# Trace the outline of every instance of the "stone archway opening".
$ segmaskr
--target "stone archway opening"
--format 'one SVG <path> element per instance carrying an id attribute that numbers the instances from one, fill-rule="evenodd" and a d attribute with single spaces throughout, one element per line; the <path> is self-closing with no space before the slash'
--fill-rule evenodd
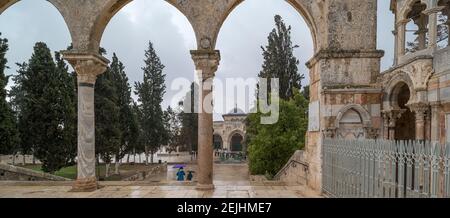
<path id="1" fill-rule="evenodd" d="M 19 67 L 14 63 L 22 63 L 28 60 L 32 53 L 35 43 L 39 42 L 43 42 L 48 46 L 52 53 L 61 51 L 70 46 L 72 40 L 69 29 L 63 17 L 58 9 L 49 1 L 11 0 L 7 0 L 0 3 L 0 27 L 1 37 L 8 39 L 9 50 L 6 54 L 8 62 L 6 71 L 7 75 L 15 75 Z M 11 26 L 11 20 L 15 20 L 16 26 Z M 49 31 L 38 31 L 44 29 Z M 45 17 L 41 16 L 45 12 Z M 20 24 L 16 25 L 18 21 Z"/>
<path id="2" fill-rule="evenodd" d="M 45 59 L 46 64 L 56 64 L 61 56 L 59 52 L 70 46 L 72 40 L 69 29 L 65 20 L 56 6 L 49 1 L 13 0 L 2 0 L 0 3 L 0 38 L 6 39 L 8 48 L 5 53 L 6 62 L 4 71 L 7 83 L 5 88 L 7 92 L 6 100 L 10 104 L 16 118 L 16 125 L 28 126 L 29 131 L 32 119 L 19 119 L 24 116 L 18 94 L 13 92 L 19 86 L 20 81 L 16 80 L 19 72 L 25 70 L 33 74 L 37 73 L 36 67 L 31 67 L 30 62 L 34 55 L 45 56 L 50 55 L 51 59 Z M 17 143 L 14 150 L 8 151 L 6 155 L 11 155 L 11 159 L 13 165 L 20 163 L 21 166 L 42 169 L 43 160 L 39 160 L 37 153 L 38 147 L 32 143 L 25 146 L 21 143 Z M 52 98 L 48 103 L 58 105 L 57 98 L 62 95 L 58 95 L 56 98 Z M 65 153 L 69 163 L 74 160 L 72 154 Z M 36 76 L 32 79 L 27 76 L 28 83 L 32 82 L 36 83 Z M 46 128 L 55 127 L 54 123 L 47 123 Z M 72 148 L 77 145 L 69 142 L 66 146 Z M 68 65 L 68 74 L 73 71 Z M 18 128 L 19 134 L 25 134 L 23 131 Z M 38 84 L 41 90 L 45 84 Z M 40 70 L 40 72 L 50 72 Z M 59 124 L 63 122 L 58 120 Z M 42 124 L 39 129 L 44 126 Z"/>
<path id="3" fill-rule="evenodd" d="M 231 136 L 230 145 L 230 147 L 232 152 L 242 152 L 244 148 L 244 144 L 243 146 L 244 140 L 242 139 L 244 139 L 242 135 L 238 133 L 236 133 Z"/>
<path id="4" fill-rule="evenodd" d="M 101 46 L 107 50 L 107 58 L 111 60 L 114 52 L 124 65 L 128 77 L 132 92 L 132 97 L 137 104 L 138 97 L 135 92 L 135 82 L 143 82 L 144 53 L 148 48 L 150 42 L 152 43 L 156 53 L 164 66 L 163 73 L 165 76 L 165 93 L 160 107 L 165 111 L 170 107 L 175 113 L 179 113 L 184 110 L 184 107 L 189 107 L 195 102 L 188 99 L 189 88 L 183 96 L 178 95 L 179 90 L 171 90 L 173 82 L 179 79 L 187 81 L 194 81 L 194 67 L 189 50 L 196 48 L 196 40 L 194 31 L 190 23 L 184 14 L 168 1 L 161 0 L 157 1 L 137 0 L 129 0 L 127 1 L 119 1 L 114 5 L 111 6 L 110 12 L 103 14 L 107 19 L 98 30 L 101 37 Z M 184 144 L 178 145 L 175 150 L 182 156 L 197 152 L 197 137 L 193 136 L 194 131 L 190 131 L 189 138 L 184 141 Z M 126 155 L 122 161 L 130 160 L 136 160 L 137 163 L 143 163 L 146 158 L 145 151 L 140 151 L 136 152 L 132 151 L 130 155 Z M 157 162 L 160 160 L 164 161 L 164 155 L 168 154 L 162 146 L 158 151 L 154 152 L 153 157 L 148 161 Z M 159 156 L 158 153 L 164 153 Z M 168 148 L 172 147 L 163 145 Z"/>
<path id="5" fill-rule="evenodd" d="M 228 79 L 238 79 L 242 78 L 246 81 L 250 79 L 256 79 L 264 60 L 261 47 L 267 45 L 267 37 L 271 31 L 275 28 L 274 15 L 280 15 L 287 26 L 291 26 L 291 40 L 294 45 L 298 45 L 301 47 L 294 50 L 294 55 L 301 63 L 298 65 L 299 73 L 304 75 L 305 79 L 302 82 L 303 88 L 307 88 L 310 83 L 310 70 L 305 63 L 313 57 L 317 44 L 314 24 L 303 6 L 296 1 L 291 0 L 287 1 L 267 0 L 262 2 L 258 0 L 245 0 L 234 8 L 230 13 L 221 27 L 217 41 L 217 47 L 221 52 L 222 59 L 221 66 L 226 66 L 219 69 L 216 75 L 216 81 L 224 81 Z M 215 110 L 226 112 L 234 108 L 237 101 L 239 107 L 243 109 L 247 112 L 254 106 L 254 101 L 256 82 L 246 87 L 245 93 L 241 93 L 241 89 L 239 89 L 239 93 L 232 96 L 218 89 L 216 90 L 216 96 L 224 96 L 225 102 L 215 102 Z M 240 32 L 239 37 L 235 37 L 237 32 Z M 318 88 L 314 86 L 313 89 Z"/>
<path id="6" fill-rule="evenodd" d="M 391 101 L 395 109 L 400 111 L 401 114 L 399 118 L 396 122 L 395 129 L 395 135 L 394 140 L 416 140 L 415 131 L 415 115 L 408 106 L 411 98 L 411 94 L 409 86 L 405 82 L 400 82 L 394 87 L 391 98 Z"/>

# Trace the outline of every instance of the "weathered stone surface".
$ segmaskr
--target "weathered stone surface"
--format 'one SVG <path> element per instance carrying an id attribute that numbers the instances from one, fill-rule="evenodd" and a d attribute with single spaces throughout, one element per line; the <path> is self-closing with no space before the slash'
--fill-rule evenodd
<path id="1" fill-rule="evenodd" d="M 304 156 L 309 165 L 308 184 L 317 190 L 321 190 L 321 145 L 323 137 L 338 137 L 343 135 L 343 130 L 336 127 L 345 126 L 344 130 L 358 136 L 361 131 L 368 138 L 388 136 L 397 114 L 405 109 L 398 106 L 397 97 L 393 97 L 400 83 L 406 84 L 410 91 L 409 105 L 423 103 L 432 106 L 431 114 L 419 126 L 420 133 L 424 128 L 424 137 L 438 139 L 442 141 L 446 139 L 446 129 L 445 114 L 450 112 L 450 92 L 450 67 L 449 47 L 439 50 L 436 45 L 436 13 L 444 8 L 432 0 L 421 0 L 427 8 L 419 14 L 429 17 L 429 44 L 424 45 L 423 18 L 419 33 L 421 51 L 409 54 L 405 52 L 406 39 L 405 35 L 407 19 L 415 0 L 391 0 L 391 9 L 396 14 L 395 45 L 395 67 L 380 75 L 380 59 L 385 53 L 376 49 L 377 41 L 377 0 L 286 0 L 304 17 L 313 37 L 315 55 L 307 64 L 310 69 L 310 97 L 314 110 L 310 113 L 311 119 Z M 78 74 L 80 87 L 79 92 L 79 182 L 81 188 L 90 189 L 96 187 L 93 156 L 94 142 L 93 85 L 98 74 L 103 72 L 107 61 L 97 55 L 103 32 L 113 16 L 132 0 L 49 0 L 60 12 L 66 22 L 72 38 L 74 49 L 63 56 L 73 65 Z M 201 71 L 202 80 L 213 78 L 219 65 L 220 57 L 219 52 L 215 50 L 217 38 L 222 25 L 233 11 L 244 0 L 165 0 L 184 14 L 194 29 L 198 49 L 191 53 L 197 70 Z M 200 113 L 199 125 L 200 165 L 199 186 L 212 188 L 212 113 Z M 17 1 L 18 0 L 0 0 L 0 13 Z M 212 93 L 208 90 L 201 93 L 206 98 Z M 361 121 L 356 123 L 358 115 Z"/>
<path id="2" fill-rule="evenodd" d="M 70 179 L 68 179 L 50 174 L 20 167 L 14 166 L 7 164 L 0 163 L 0 180 L 9 181 L 70 181 Z"/>

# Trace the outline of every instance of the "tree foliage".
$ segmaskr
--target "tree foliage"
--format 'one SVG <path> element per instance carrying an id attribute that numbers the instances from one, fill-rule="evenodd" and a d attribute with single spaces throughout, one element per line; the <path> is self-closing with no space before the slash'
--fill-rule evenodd
<path id="1" fill-rule="evenodd" d="M 76 129 L 75 124 L 74 94 L 73 77 L 68 73 L 68 69 L 58 53 L 55 54 L 56 62 L 54 61 L 49 48 L 43 42 L 38 42 L 34 47 L 34 51 L 31 58 L 27 64 L 20 64 L 18 74 L 15 79 L 16 86 L 12 89 L 13 99 L 13 104 L 17 110 L 19 117 L 19 129 L 21 141 L 22 154 L 34 154 L 43 164 L 42 169 L 47 172 L 54 172 L 73 163 L 75 155 L 76 147 L 74 135 Z"/>
<path id="2" fill-rule="evenodd" d="M 249 159 L 249 166 L 252 174 L 264 174 L 272 177 L 284 166 L 296 150 L 304 149 L 308 121 L 307 113 L 308 107 L 308 102 L 300 92 L 294 91 L 293 99 L 289 100 L 280 99 L 280 115 L 279 120 L 276 124 L 270 125 L 265 125 L 261 124 L 261 113 L 250 114 L 247 120 L 247 140 Z"/>
<path id="3" fill-rule="evenodd" d="M 6 53 L 8 50 L 8 40 L 6 39 L 0 38 L 0 154 L 9 154 L 13 153 L 19 141 L 19 137 L 17 127 L 17 123 L 16 118 L 10 104 L 7 100 L 7 96 L 8 94 L 6 88 L 8 84 L 10 77 L 5 75 L 6 63 L 7 65 Z M 1 38 L 1 32 L 0 35 Z"/>
<path id="4" fill-rule="evenodd" d="M 165 83 L 165 74 L 162 72 L 165 67 L 156 53 L 152 43 L 149 42 L 148 50 L 145 53 L 145 66 L 141 69 L 144 71 L 143 82 L 137 82 L 135 85 L 136 93 L 138 96 L 139 105 L 138 106 L 140 113 L 139 119 L 142 130 L 141 140 L 147 149 L 146 150 L 151 153 L 152 163 L 153 161 L 153 154 L 163 145 L 167 144 L 167 135 L 164 123 L 164 114 L 161 105 L 166 88 Z"/>
<path id="5" fill-rule="evenodd" d="M 179 118 L 181 125 L 181 130 L 179 140 L 180 140 L 180 144 L 184 145 L 186 150 L 190 152 L 198 150 L 198 113 L 196 113 L 197 103 L 195 101 L 195 97 L 198 93 L 198 84 L 192 82 L 191 89 L 186 95 L 184 100 L 180 104 L 181 109 L 179 114 Z"/>
<path id="6" fill-rule="evenodd" d="M 305 139 L 308 123 L 308 107 L 309 89 L 301 94 L 301 83 L 304 76 L 298 72 L 298 60 L 293 54 L 293 50 L 299 46 L 292 45 L 290 34 L 291 28 L 286 26 L 280 16 L 276 14 L 275 19 L 276 28 L 269 34 L 268 41 L 268 45 L 263 49 L 264 63 L 259 77 L 264 78 L 280 78 L 280 83 L 279 92 L 280 96 L 273 96 L 276 100 L 272 100 L 271 104 L 275 104 L 279 103 L 279 119 L 277 123 L 270 125 L 261 124 L 262 116 L 261 112 L 249 115 L 246 122 L 247 132 L 246 143 L 248 147 L 249 161 L 250 170 L 252 174 L 265 174 L 272 177 L 284 166 L 295 151 L 303 148 L 305 144 Z M 257 102 L 257 106 L 263 102 Z"/>
<path id="7" fill-rule="evenodd" d="M 259 78 L 274 79 L 278 78 L 280 81 L 280 88 L 279 92 L 281 99 L 287 100 L 293 96 L 293 89 L 301 89 L 301 82 L 304 76 L 298 73 L 298 67 L 299 61 L 293 54 L 294 49 L 298 47 L 297 45 L 293 45 L 291 41 L 291 26 L 286 26 L 281 16 L 277 15 L 275 17 L 275 24 L 276 26 L 268 36 L 268 46 L 262 47 L 264 60 L 261 72 L 258 74 Z M 270 82 L 268 86 L 270 91 Z"/>

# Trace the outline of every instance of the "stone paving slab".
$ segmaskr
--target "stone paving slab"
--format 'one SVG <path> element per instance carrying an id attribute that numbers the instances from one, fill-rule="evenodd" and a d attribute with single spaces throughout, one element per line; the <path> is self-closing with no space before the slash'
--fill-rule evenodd
<path id="1" fill-rule="evenodd" d="M 78 193 L 70 192 L 72 186 L 45 186 L 41 184 L 35 185 L 23 185 L 16 186 L 12 184 L 7 185 L 3 184 L 0 187 L 0 198 L 306 198 L 314 198 L 319 197 L 319 195 L 302 186 L 229 186 L 217 186 L 214 191 L 197 191 L 194 186 L 136 186 L 132 185 L 112 186 L 106 186 L 93 192 L 85 193 Z"/>

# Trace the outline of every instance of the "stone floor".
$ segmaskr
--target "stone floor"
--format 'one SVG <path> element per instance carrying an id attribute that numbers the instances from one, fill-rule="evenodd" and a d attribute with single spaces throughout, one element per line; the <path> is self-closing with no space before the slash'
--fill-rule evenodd
<path id="1" fill-rule="evenodd" d="M 195 190 L 195 186 L 153 186 L 149 185 L 141 186 L 129 185 L 125 184 L 121 185 L 107 185 L 96 191 L 88 193 L 76 193 L 70 192 L 71 186 L 67 184 L 57 185 L 58 184 L 46 185 L 34 185 L 30 184 L 14 185 L 9 185 L 0 183 L 0 198 L 302 198 L 307 197 L 309 198 L 318 197 L 318 195 L 301 186 L 275 186 L 265 185 L 259 186 L 251 185 L 247 186 L 231 185 L 216 185 L 215 191 L 201 191 Z"/>
<path id="2" fill-rule="evenodd" d="M 199 191 L 195 189 L 195 182 L 179 182 L 171 180 L 174 169 L 169 169 L 167 175 L 163 175 L 144 181 L 122 182 L 100 182 L 101 189 L 88 193 L 78 193 L 70 192 L 72 182 L 30 182 L 0 181 L 0 198 L 306 198 L 313 198 L 320 197 L 317 193 L 303 186 L 295 185 L 288 185 L 281 182 L 250 182 L 248 178 L 248 167 L 245 165 L 216 165 L 215 168 L 214 178 L 215 190 L 211 191 Z M 187 170 L 195 170 L 196 166 L 188 166 Z"/>

